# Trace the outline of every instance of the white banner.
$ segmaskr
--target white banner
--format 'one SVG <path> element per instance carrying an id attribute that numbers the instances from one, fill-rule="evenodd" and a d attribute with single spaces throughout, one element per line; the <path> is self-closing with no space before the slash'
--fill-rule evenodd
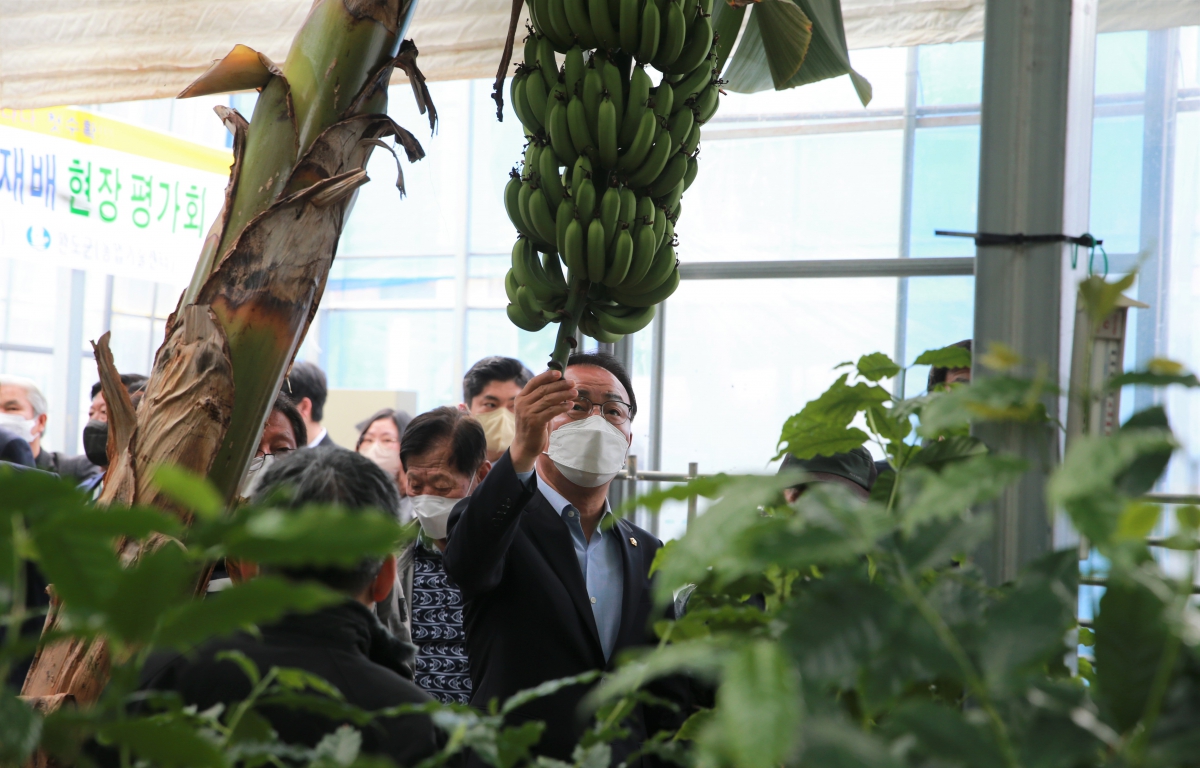
<path id="1" fill-rule="evenodd" d="M 0 110 L 0 256 L 184 286 L 189 281 L 206 234 L 221 208 L 232 154 L 94 114 L 67 107 L 32 110 Z"/>

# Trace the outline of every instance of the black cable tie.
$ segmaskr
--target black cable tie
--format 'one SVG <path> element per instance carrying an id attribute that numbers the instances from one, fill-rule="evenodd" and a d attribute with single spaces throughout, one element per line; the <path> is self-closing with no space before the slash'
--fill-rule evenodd
<path id="1" fill-rule="evenodd" d="M 1013 234 L 979 233 L 936 230 L 935 235 L 940 236 L 972 238 L 977 246 L 1005 246 L 1061 242 L 1091 248 L 1101 245 L 1104 240 L 1097 239 L 1089 233 L 1078 236 L 1071 236 L 1064 234 L 1050 234 L 1028 235 L 1021 233 Z"/>

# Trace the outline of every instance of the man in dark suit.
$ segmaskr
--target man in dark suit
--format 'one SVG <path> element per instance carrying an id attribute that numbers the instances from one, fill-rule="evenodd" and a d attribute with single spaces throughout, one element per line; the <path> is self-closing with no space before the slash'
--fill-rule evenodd
<path id="1" fill-rule="evenodd" d="M 308 436 L 307 447 L 335 446 L 336 444 L 321 423 L 328 393 L 327 380 L 323 371 L 315 364 L 304 360 L 293 364 L 284 381 L 282 393 L 288 396 L 295 405 L 303 419 Z"/>
<path id="2" fill-rule="evenodd" d="M 613 518 L 606 493 L 628 450 L 636 402 L 627 372 L 612 356 L 576 354 L 570 358 L 565 376 L 550 370 L 530 380 L 515 401 L 516 424 L 514 441 L 474 493 L 456 506 L 449 522 L 449 540 L 444 556 L 444 567 L 465 597 L 464 623 L 473 690 L 472 704 L 483 709 L 494 698 L 501 700 L 542 682 L 611 667 L 622 650 L 655 642 L 649 626 L 655 613 L 648 570 L 662 542 L 626 520 Z M 578 708 L 589 687 L 576 685 L 533 702 L 515 712 L 512 721 L 543 720 L 547 725 L 535 753 L 567 760 L 587 724 Z M 613 746 L 613 763 L 620 763 L 649 736 L 676 723 L 665 709 L 638 708 L 629 719 L 630 737 Z"/>

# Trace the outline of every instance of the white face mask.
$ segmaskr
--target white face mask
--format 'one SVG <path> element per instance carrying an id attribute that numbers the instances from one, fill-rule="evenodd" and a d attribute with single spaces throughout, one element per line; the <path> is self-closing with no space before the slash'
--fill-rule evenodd
<path id="1" fill-rule="evenodd" d="M 26 419 L 19 414 L 0 414 L 0 426 L 8 430 L 13 432 L 28 443 L 32 443 L 36 438 L 33 431 L 37 424 L 37 419 Z"/>
<path id="2" fill-rule="evenodd" d="M 276 459 L 271 453 L 251 460 L 251 464 L 243 478 L 239 492 L 239 496 L 244 499 L 248 499 L 253 495 L 266 471 Z"/>
<path id="3" fill-rule="evenodd" d="M 629 439 L 623 432 L 599 415 L 593 415 L 584 420 L 566 423 L 551 433 L 547 455 L 567 480 L 581 487 L 598 487 L 612 480 L 624 465 L 629 446 Z"/>
<path id="4" fill-rule="evenodd" d="M 454 505 L 472 493 L 475 483 L 473 478 L 471 484 L 464 496 L 452 498 L 434 495 L 422 495 L 405 497 L 411 500 L 411 508 L 412 512 L 418 520 L 425 534 L 435 540 L 447 538 L 447 524 Z"/>
<path id="5" fill-rule="evenodd" d="M 360 449 L 359 453 L 372 461 L 391 477 L 398 477 L 401 465 L 398 449 L 390 449 L 382 443 L 376 442 Z"/>
<path id="6" fill-rule="evenodd" d="M 515 436 L 515 414 L 506 408 L 498 408 L 491 411 L 472 415 L 483 426 L 487 442 L 487 450 L 491 453 L 501 453 L 509 448 Z"/>

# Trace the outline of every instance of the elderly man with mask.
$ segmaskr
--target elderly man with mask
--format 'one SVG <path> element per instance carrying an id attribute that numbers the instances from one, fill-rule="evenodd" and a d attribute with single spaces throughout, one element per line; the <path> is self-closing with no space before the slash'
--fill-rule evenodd
<path id="1" fill-rule="evenodd" d="M 54 473 L 77 482 L 81 482 L 99 473 L 100 469 L 94 465 L 84 456 L 69 456 L 63 453 L 46 450 L 42 444 L 46 431 L 48 415 L 48 406 L 45 396 L 32 380 L 19 376 L 0 374 L 0 426 L 16 434 L 29 444 L 37 469 Z"/>
<path id="2" fill-rule="evenodd" d="M 649 624 L 655 618 L 649 569 L 662 543 L 648 532 L 612 515 L 607 500 L 608 486 L 624 464 L 637 405 L 626 370 L 609 355 L 577 354 L 570 357 L 565 374 L 550 370 L 531 379 L 515 400 L 515 440 L 471 496 L 458 504 L 451 515 L 444 567 L 466 597 L 464 620 L 473 687 L 472 704 L 479 707 L 549 680 L 610 668 L 623 649 L 655 643 Z M 517 709 L 511 721 L 544 720 L 547 726 L 534 752 L 567 761 L 586 725 L 578 710 L 589 686 L 569 687 Z M 613 745 L 613 765 L 622 762 L 660 728 L 677 725 L 666 709 L 638 707 L 626 721 L 630 736 Z M 634 758 L 630 766 L 646 765 L 646 760 Z M 672 696 L 672 692 L 659 689 L 658 696 Z"/>
<path id="3" fill-rule="evenodd" d="M 417 540 L 400 555 L 399 574 L 404 600 L 401 605 L 412 606 L 403 620 L 417 649 L 414 680 L 422 689 L 444 703 L 469 704 L 472 690 L 462 621 L 463 599 L 458 587 L 447 577 L 442 554 L 446 546 L 446 522 L 455 504 L 470 493 L 487 475 L 491 467 L 485 456 L 486 442 L 483 427 L 467 413 L 452 407 L 441 407 L 415 417 L 406 427 L 400 451 L 408 493 L 421 530 Z"/>

